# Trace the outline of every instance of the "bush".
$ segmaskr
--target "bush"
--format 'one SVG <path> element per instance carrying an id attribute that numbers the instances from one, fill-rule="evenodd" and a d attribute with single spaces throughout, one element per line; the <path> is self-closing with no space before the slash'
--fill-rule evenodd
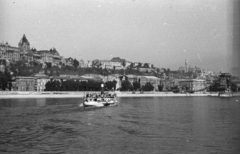
<path id="1" fill-rule="evenodd" d="M 154 86 L 149 82 L 148 82 L 142 87 L 143 91 L 153 91 L 154 90 Z"/>

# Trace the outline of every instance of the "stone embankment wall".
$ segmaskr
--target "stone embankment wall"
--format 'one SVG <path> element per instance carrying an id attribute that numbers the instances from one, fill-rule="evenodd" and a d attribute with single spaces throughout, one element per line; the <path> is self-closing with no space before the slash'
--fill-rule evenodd
<path id="1" fill-rule="evenodd" d="M 53 91 L 49 92 L 49 91 L 44 92 L 28 91 L 1 91 L 0 94 L 0 99 L 3 98 L 47 98 L 82 98 L 85 93 L 88 93 L 88 91 L 80 92 L 59 91 Z M 135 92 L 135 93 L 128 91 L 130 92 L 121 92 L 117 91 L 116 93 L 118 97 L 179 97 L 198 96 L 218 96 L 218 93 L 192 93 L 194 94 L 186 93 L 182 93 L 164 92 L 146 92 L 140 93 L 142 92 Z M 234 96 L 240 96 L 240 93 L 234 93 Z M 93 93 L 93 91 L 89 91 L 89 93 Z M 96 90 L 96 93 L 99 93 L 99 91 L 97 92 Z"/>

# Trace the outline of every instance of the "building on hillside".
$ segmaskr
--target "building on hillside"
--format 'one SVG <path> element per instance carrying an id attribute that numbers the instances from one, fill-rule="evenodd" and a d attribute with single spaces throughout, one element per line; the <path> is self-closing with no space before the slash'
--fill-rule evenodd
<path id="1" fill-rule="evenodd" d="M 60 63 L 64 65 L 66 65 L 66 59 L 65 58 L 61 56 L 61 58 Z"/>
<path id="2" fill-rule="evenodd" d="M 195 68 L 193 67 L 192 69 L 189 65 L 188 72 L 191 73 L 195 73 Z"/>
<path id="3" fill-rule="evenodd" d="M 85 64 L 83 59 L 82 58 L 79 62 L 79 67 L 81 68 L 85 68 Z"/>
<path id="4" fill-rule="evenodd" d="M 104 76 L 103 78 L 103 82 L 114 81 L 115 80 L 116 82 L 119 78 L 119 75 L 117 74 L 110 74 L 112 75 Z"/>
<path id="5" fill-rule="evenodd" d="M 122 65 L 126 65 L 125 62 L 127 60 L 123 59 L 122 59 L 118 57 L 115 57 L 110 60 L 112 65 L 113 69 L 120 70 L 121 69 L 125 69 L 125 66 Z"/>
<path id="6" fill-rule="evenodd" d="M 180 66 L 178 71 L 180 72 L 178 73 L 184 73 L 185 71 L 185 67 L 181 66 Z"/>
<path id="7" fill-rule="evenodd" d="M 87 66 L 87 68 L 91 68 L 92 66 L 92 61 L 91 60 L 87 60 L 86 68 Z"/>
<path id="8" fill-rule="evenodd" d="M 64 74 L 60 74 L 58 78 L 61 79 L 61 78 L 67 80 L 74 80 L 75 81 L 83 79 L 83 78 L 77 75 L 72 75 Z M 57 77 L 52 77 L 55 78 Z"/>
<path id="9" fill-rule="evenodd" d="M 140 80 L 139 81 L 140 76 L 134 75 L 126 75 L 128 79 L 128 80 L 132 85 L 133 83 L 134 82 L 139 82 Z"/>
<path id="10" fill-rule="evenodd" d="M 17 87 L 13 87 L 13 91 L 35 91 L 36 82 L 36 78 L 34 77 L 28 77 L 18 76 L 16 77 L 15 86 Z"/>
<path id="11" fill-rule="evenodd" d="M 116 85 L 115 89 L 118 90 L 120 89 L 121 85 L 121 81 L 119 77 L 119 74 L 113 74 L 109 76 L 112 77 L 111 81 L 116 81 Z"/>
<path id="12" fill-rule="evenodd" d="M 133 65 L 133 67 L 138 67 L 140 63 L 141 62 L 134 62 Z"/>
<path id="13" fill-rule="evenodd" d="M 127 63 L 125 59 L 122 59 L 118 57 L 115 57 L 110 60 L 99 60 L 97 59 L 92 61 L 93 68 L 94 67 L 105 69 L 110 69 L 119 70 L 127 68 L 130 64 L 128 61 Z"/>
<path id="14" fill-rule="evenodd" d="M 3 59 L 11 61 L 16 61 L 20 60 L 21 56 L 20 57 L 20 52 L 19 48 L 10 46 L 7 42 L 5 44 L 3 43 L 0 44 L 0 59 Z"/>
<path id="15" fill-rule="evenodd" d="M 171 80 L 173 84 L 172 85 L 173 87 L 177 86 L 175 87 L 179 87 L 181 81 L 185 81 L 187 79 L 183 78 L 171 78 L 173 79 L 169 79 Z"/>
<path id="16" fill-rule="evenodd" d="M 33 54 L 33 61 L 40 62 L 38 63 L 43 63 L 43 60 L 40 54 L 34 53 Z"/>
<path id="17" fill-rule="evenodd" d="M 7 43 L 1 43 L 0 46 L 0 59 L 6 59 L 10 61 L 11 62 L 22 60 L 24 60 L 28 62 L 32 61 L 36 61 L 42 63 L 49 62 L 47 63 L 52 63 L 53 67 L 54 65 L 58 65 L 61 61 L 62 57 L 59 55 L 58 51 L 54 48 L 53 48 L 49 50 L 42 50 L 38 51 L 34 48 L 30 49 L 30 44 L 25 35 L 25 33 L 18 44 L 18 47 L 13 47 L 11 46 Z"/>
<path id="18" fill-rule="evenodd" d="M 29 62 L 33 61 L 34 57 L 33 59 L 33 53 L 29 53 L 31 52 L 24 54 L 22 54 L 24 58 L 27 62 Z M 22 57 L 22 59 L 23 59 L 23 58 Z"/>
<path id="19" fill-rule="evenodd" d="M 30 44 L 27 39 L 25 35 L 24 34 L 18 45 L 18 47 L 13 47 L 11 46 L 7 43 L 3 44 L 3 42 L 0 46 L 0 58 L 2 59 L 6 59 L 10 61 L 11 62 L 17 61 L 21 60 L 32 61 L 33 59 L 32 55 L 30 54 L 31 52 L 30 48 Z"/>
<path id="20" fill-rule="evenodd" d="M 207 87 L 207 83 L 206 80 L 198 79 L 187 79 L 185 80 L 179 81 L 179 86 L 180 90 L 185 91 L 197 91 L 205 89 Z"/>
<path id="21" fill-rule="evenodd" d="M 37 74 L 33 76 L 36 78 L 36 85 L 35 90 L 38 91 L 44 91 L 45 89 L 46 83 L 51 80 L 55 81 L 59 81 L 61 83 L 63 81 L 71 80 L 76 81 L 81 81 L 79 82 L 83 81 L 88 82 L 88 80 L 94 80 L 93 78 L 89 79 L 90 78 L 86 79 L 86 78 L 75 75 L 68 75 L 62 74 L 59 76 L 54 76 L 50 77 L 45 75 L 41 73 Z"/>
<path id="22" fill-rule="evenodd" d="M 150 83 L 154 86 L 154 90 L 157 91 L 158 89 L 158 85 L 160 85 L 160 78 L 158 78 L 154 76 L 141 76 L 139 77 L 140 81 L 140 85 L 143 86 L 147 83 L 149 82 Z"/>
<path id="23" fill-rule="evenodd" d="M 128 68 L 132 63 L 133 62 L 127 61 L 125 61 L 125 68 Z"/>
<path id="24" fill-rule="evenodd" d="M 149 63 L 147 63 L 149 68 L 154 68 L 154 65 Z"/>
<path id="25" fill-rule="evenodd" d="M 15 51 L 20 52 L 20 49 L 18 47 L 14 47 L 9 45 L 7 41 L 6 43 L 0 43 L 0 52 L 1 50 L 6 51 L 10 51 L 8 50 L 12 51 Z"/>
<path id="26" fill-rule="evenodd" d="M 99 66 L 104 69 L 113 69 L 113 66 L 111 61 L 109 60 L 99 60 L 97 61 L 101 64 Z"/>
<path id="27" fill-rule="evenodd" d="M 50 78 L 54 81 L 60 81 L 58 82 L 70 80 L 77 81 L 86 81 L 87 83 L 88 80 L 82 77 L 77 75 L 72 75 L 62 74 L 59 76 L 53 76 Z"/>
<path id="28" fill-rule="evenodd" d="M 5 56 L 3 58 L 8 60 L 12 62 L 21 60 L 22 54 L 20 52 L 12 50 L 9 50 L 5 52 Z"/>
<path id="29" fill-rule="evenodd" d="M 58 52 L 55 48 L 53 48 L 49 50 L 41 50 L 37 51 L 37 53 L 36 55 L 35 53 L 35 58 L 37 55 L 38 53 L 39 57 L 38 57 L 39 59 L 39 61 L 42 61 L 44 63 L 50 63 L 53 65 L 51 66 L 56 66 L 60 64 L 61 61 L 62 63 L 62 58 Z M 40 59 L 39 56 L 40 57 L 41 57 Z"/>
<path id="30" fill-rule="evenodd" d="M 56 49 L 57 48 L 53 48 L 49 50 L 50 55 L 51 54 L 53 62 L 52 63 L 53 66 L 58 66 L 60 64 L 61 60 L 62 57 L 61 57 L 59 53 Z"/>
<path id="31" fill-rule="evenodd" d="M 139 68 L 139 71 L 142 72 L 150 73 L 151 72 L 156 70 L 152 68 Z"/>
<path id="32" fill-rule="evenodd" d="M 48 50 L 39 50 L 38 53 L 41 57 L 42 62 L 45 63 L 53 63 L 53 58 L 51 54 L 50 54 Z"/>
<path id="33" fill-rule="evenodd" d="M 175 85 L 175 81 L 173 79 L 163 78 L 165 79 L 161 79 L 160 82 L 160 86 L 161 86 L 164 88 L 161 90 L 166 91 L 171 91 L 172 87 L 176 86 Z"/>
<path id="34" fill-rule="evenodd" d="M 101 64 L 99 60 L 100 59 L 95 59 L 91 61 L 92 65 L 92 67 L 96 68 L 100 68 Z"/>
<path id="35" fill-rule="evenodd" d="M 200 67 L 196 67 L 195 65 L 195 73 L 202 73 L 203 71 Z"/>
<path id="36" fill-rule="evenodd" d="M 40 92 L 45 90 L 46 87 L 45 86 L 48 81 L 50 81 L 50 77 L 42 73 L 37 73 L 39 74 L 36 74 L 32 77 L 35 77 L 36 81 L 35 91 L 40 91 Z"/>
<path id="37" fill-rule="evenodd" d="M 66 61 L 66 65 L 71 66 L 73 66 L 74 62 L 74 59 L 70 57 L 65 59 Z"/>
<path id="38" fill-rule="evenodd" d="M 116 89 L 119 89 L 121 86 L 121 82 L 118 74 L 110 74 L 112 75 L 104 76 L 103 79 L 104 84 L 106 82 L 112 81 L 116 81 L 117 82 L 116 85 Z"/>
<path id="39" fill-rule="evenodd" d="M 103 80 L 103 76 L 102 75 L 94 74 L 85 74 L 81 76 L 83 78 L 87 80 L 92 80 L 98 82 L 102 82 Z"/>

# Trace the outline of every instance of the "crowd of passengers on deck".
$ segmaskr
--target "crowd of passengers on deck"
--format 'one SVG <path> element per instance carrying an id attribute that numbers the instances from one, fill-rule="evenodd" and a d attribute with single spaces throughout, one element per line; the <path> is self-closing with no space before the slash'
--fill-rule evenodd
<path id="1" fill-rule="evenodd" d="M 116 96 L 115 92 L 114 94 L 108 93 L 100 94 L 102 93 L 88 93 L 84 96 L 86 102 L 87 101 L 105 101 L 110 99 L 114 99 Z"/>

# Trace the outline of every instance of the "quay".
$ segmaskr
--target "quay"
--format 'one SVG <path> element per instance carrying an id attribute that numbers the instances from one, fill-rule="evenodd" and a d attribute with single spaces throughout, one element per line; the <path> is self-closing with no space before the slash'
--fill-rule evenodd
<path id="1" fill-rule="evenodd" d="M 25 91 L 27 92 L 19 91 L 3 91 L 1 92 L 0 93 L 0 99 L 4 99 L 21 98 L 82 98 L 85 93 L 93 93 L 94 91 L 77 92 L 73 92 L 65 91 L 66 92 L 61 91 L 57 91 L 51 92 L 53 91 L 40 92 L 32 91 L 34 92 Z M 216 92 L 195 93 L 183 93 L 163 92 L 146 92 L 142 93 L 138 92 L 137 93 L 127 92 L 122 92 L 116 91 L 117 97 L 181 97 L 200 96 L 213 96 L 218 97 L 218 93 Z M 240 92 L 236 93 L 233 93 L 233 96 L 240 96 Z"/>

